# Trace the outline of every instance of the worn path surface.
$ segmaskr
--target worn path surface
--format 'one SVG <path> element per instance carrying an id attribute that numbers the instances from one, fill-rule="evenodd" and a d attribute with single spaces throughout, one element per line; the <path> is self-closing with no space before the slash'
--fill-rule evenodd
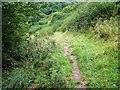
<path id="1" fill-rule="evenodd" d="M 54 35 L 53 39 L 54 39 L 56 43 L 59 43 L 63 50 L 64 55 L 68 56 L 72 61 L 73 63 L 73 78 L 77 83 L 78 81 L 78 85 L 74 87 L 77 88 L 87 88 L 87 84 L 86 86 L 87 83 L 84 78 L 80 71 L 77 63 L 77 59 L 76 56 L 71 54 L 72 50 L 72 48 L 70 48 L 70 41 L 64 39 L 63 37 L 63 33 L 59 32 L 58 32 L 54 33 Z"/>

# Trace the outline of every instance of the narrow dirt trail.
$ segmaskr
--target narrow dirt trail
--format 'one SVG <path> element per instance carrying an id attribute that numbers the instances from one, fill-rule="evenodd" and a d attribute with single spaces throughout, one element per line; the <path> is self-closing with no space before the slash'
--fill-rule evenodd
<path id="1" fill-rule="evenodd" d="M 73 63 L 73 81 L 74 79 L 77 83 L 78 81 L 78 85 L 75 86 L 75 88 L 87 88 L 87 84 L 86 86 L 87 83 L 84 78 L 80 71 L 77 63 L 77 59 L 76 56 L 71 54 L 72 52 L 72 48 L 70 48 L 70 42 L 65 40 L 66 41 L 62 40 L 65 38 L 62 38 L 62 33 L 56 32 L 58 33 L 53 34 L 55 35 L 54 39 L 57 43 L 62 42 L 60 43 L 63 50 L 64 55 L 68 56 L 72 61 Z M 62 41 L 63 42 L 60 41 L 61 39 Z"/>

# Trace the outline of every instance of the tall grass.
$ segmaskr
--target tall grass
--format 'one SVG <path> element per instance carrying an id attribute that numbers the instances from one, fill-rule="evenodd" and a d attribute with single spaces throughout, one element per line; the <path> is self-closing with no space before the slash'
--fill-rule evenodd
<path id="1" fill-rule="evenodd" d="M 72 64 L 70 61 L 63 53 L 60 46 L 58 45 L 51 39 L 54 32 L 59 31 L 71 31 L 66 33 L 64 38 L 62 38 L 63 41 L 67 40 L 71 42 L 71 46 L 73 49 L 72 55 L 73 53 L 77 58 L 80 70 L 82 70 L 83 76 L 84 74 L 86 78 L 85 78 L 88 82 L 88 86 L 93 88 L 100 87 L 116 88 L 118 85 L 118 72 L 117 67 L 118 69 L 117 63 L 118 55 L 117 57 L 118 52 L 117 43 L 118 45 L 117 34 L 118 36 L 117 19 L 117 11 L 118 7 L 116 3 L 77 3 L 70 6 L 68 6 L 62 10 L 58 12 L 53 13 L 49 16 L 47 16 L 48 22 L 44 19 L 38 23 L 41 25 L 36 25 L 31 27 L 29 31 L 24 37 L 26 37 L 26 41 L 22 47 L 20 45 L 20 49 L 23 53 L 22 54 L 24 57 L 22 61 L 16 61 L 12 62 L 14 68 L 9 71 L 8 70 L 4 70 L 3 75 L 3 88 L 28 88 L 32 87 L 37 88 L 51 88 L 55 87 L 64 88 L 74 87 L 74 82 L 72 79 Z M 11 60 L 11 58 L 10 58 L 4 54 L 5 57 Z M 73 32 L 76 31 L 78 32 Z"/>
<path id="2" fill-rule="evenodd" d="M 118 29 L 117 18 L 112 18 L 109 20 L 99 21 L 96 23 L 102 23 L 97 26 L 95 24 L 95 27 L 91 28 L 86 32 L 85 33 L 67 32 L 63 38 L 66 40 L 69 40 L 71 43 L 72 41 L 71 46 L 73 49 L 72 55 L 73 54 L 78 57 L 77 58 L 79 67 L 82 72 L 83 75 L 85 75 L 85 79 L 89 82 L 88 83 L 87 85 L 92 88 L 117 88 L 119 84 L 118 81 L 118 45 L 118 38 L 117 40 L 118 34 Z M 102 34 L 104 33 L 108 34 L 109 35 L 109 39 L 107 36 L 103 37 L 99 37 L 101 34 L 95 33 L 91 31 L 98 31 L 96 30 L 100 27 L 101 27 L 105 30 L 100 29 Z M 98 37 L 96 37 L 97 35 Z"/>
<path id="3" fill-rule="evenodd" d="M 38 35 L 38 33 L 31 35 L 32 38 L 29 39 L 29 43 L 27 47 L 26 48 L 26 58 L 22 61 L 18 61 L 14 62 L 14 68 L 10 71 L 4 70 L 3 75 L 3 89 L 14 88 L 32 88 L 30 87 L 37 88 L 59 88 L 64 87 L 62 88 L 68 87 L 72 87 L 73 83 L 71 76 L 72 78 L 72 63 L 70 63 L 70 60 L 63 54 L 61 49 L 55 42 L 50 39 L 50 37 Z"/>
<path id="4" fill-rule="evenodd" d="M 110 19 L 110 17 L 113 17 L 118 15 L 118 10 L 119 4 L 111 2 L 109 3 L 104 3 L 100 2 L 102 3 L 81 3 L 73 4 L 72 6 L 68 6 L 59 12 L 53 13 L 51 16 L 50 23 L 48 24 L 53 25 L 54 25 L 54 24 L 60 27 L 55 30 L 58 31 L 56 30 L 61 31 L 59 30 L 64 31 L 68 30 L 70 31 L 72 30 L 79 31 L 83 29 L 87 29 L 86 30 L 90 27 L 88 26 L 94 26 L 97 22 L 97 21 L 100 17 L 102 20 L 106 19 Z M 66 10 L 68 11 L 70 12 L 66 12 Z"/>

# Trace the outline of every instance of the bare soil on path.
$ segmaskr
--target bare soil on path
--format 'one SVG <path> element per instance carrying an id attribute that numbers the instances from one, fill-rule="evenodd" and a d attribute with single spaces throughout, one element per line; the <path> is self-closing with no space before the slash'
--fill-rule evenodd
<path id="1" fill-rule="evenodd" d="M 70 58 L 71 61 L 72 59 L 73 65 L 73 79 L 77 82 L 79 83 L 74 87 L 77 88 L 87 88 L 87 84 L 86 86 L 87 82 L 88 81 L 85 81 L 84 77 L 81 73 L 78 66 L 77 61 L 77 60 L 76 56 L 71 54 L 73 49 L 71 48 L 70 47 L 70 42 L 62 39 L 65 39 L 63 37 L 63 33 L 59 32 L 55 32 L 57 33 L 54 33 L 54 38 L 55 42 L 61 44 L 61 46 L 63 50 L 64 55 L 65 55 Z"/>

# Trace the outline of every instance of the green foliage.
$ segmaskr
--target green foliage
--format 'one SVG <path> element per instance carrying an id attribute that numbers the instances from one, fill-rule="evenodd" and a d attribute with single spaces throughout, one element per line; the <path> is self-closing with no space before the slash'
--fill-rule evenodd
<path id="1" fill-rule="evenodd" d="M 67 3 L 61 2 L 50 2 L 52 3 L 45 2 L 41 2 L 41 9 L 42 7 L 41 11 L 47 15 L 51 14 L 52 13 L 60 10 L 66 6 L 67 6 Z"/>
<path id="2" fill-rule="evenodd" d="M 64 39 L 70 41 L 72 46 L 70 46 L 74 49 L 72 53 L 73 54 L 77 56 L 77 58 L 80 70 L 82 71 L 83 75 L 85 75 L 86 79 L 88 82 L 88 86 L 92 88 L 106 87 L 109 88 L 117 88 L 118 86 L 118 50 L 117 46 L 118 42 L 116 38 L 117 38 L 118 29 L 117 28 L 117 18 L 112 18 L 109 20 L 100 21 L 102 22 L 97 26 L 93 27 L 96 32 L 97 28 L 99 28 L 99 25 L 103 25 L 102 26 L 104 30 L 105 29 L 107 31 L 102 31 L 101 29 L 101 33 L 106 33 L 110 36 L 109 37 L 108 39 L 106 35 L 104 38 L 105 39 L 97 38 L 93 35 L 91 31 L 93 29 L 89 28 L 89 29 L 87 32 L 83 33 L 78 33 L 74 32 L 70 33 L 66 33 Z M 98 22 L 99 24 L 100 22 L 99 20 Z M 110 27 L 111 29 L 111 30 L 109 29 Z M 98 35 L 100 35 L 99 33 Z"/>
<path id="3" fill-rule="evenodd" d="M 74 12 L 75 9 L 76 11 L 76 7 L 77 8 L 79 4 L 78 3 L 74 3 L 74 4 L 71 5 L 71 4 L 62 9 L 61 13 L 62 12 L 65 13 L 69 13 Z"/>
<path id="4" fill-rule="evenodd" d="M 97 38 L 101 38 L 106 40 L 110 38 L 112 38 L 116 36 L 118 32 L 118 26 L 117 28 L 118 23 L 117 19 L 118 21 L 118 17 L 113 17 L 115 18 L 111 17 L 110 20 L 107 20 L 101 21 L 101 19 L 98 20 L 94 28 L 91 28 L 92 32 L 93 35 Z"/>
<path id="5" fill-rule="evenodd" d="M 68 58 L 64 56 L 60 48 L 55 46 L 55 42 L 50 40 L 48 39 L 50 38 L 43 38 L 43 41 L 41 38 L 41 40 L 35 37 L 34 40 L 38 42 L 31 43 L 27 48 L 28 51 L 26 52 L 27 54 L 27 60 L 26 60 L 20 64 L 18 61 L 14 65 L 15 69 L 11 71 L 7 77 L 3 77 L 3 88 L 28 88 L 32 86 L 32 84 L 35 84 L 36 86 L 36 88 L 44 88 L 63 87 L 71 87 L 72 82 L 73 84 L 71 77 L 72 69 L 71 64 Z M 6 75 L 5 70 L 3 74 L 4 75 Z M 36 47 L 34 46 L 37 45 Z M 70 82 L 67 81 L 69 80 Z"/>
<path id="6" fill-rule="evenodd" d="M 49 25 L 53 25 L 57 23 L 58 27 L 59 26 L 58 30 L 62 31 L 66 31 L 67 30 L 71 31 L 75 30 L 76 31 L 80 31 L 84 29 L 88 29 L 90 25 L 91 26 L 94 26 L 99 18 L 104 19 L 111 19 L 109 18 L 113 16 L 117 16 L 118 12 L 117 14 L 118 8 L 118 4 L 116 3 L 111 2 L 109 3 L 77 3 L 70 6 L 71 5 L 66 6 L 64 9 L 59 12 L 53 13 L 50 19 L 50 23 L 52 23 Z"/>
<path id="7" fill-rule="evenodd" d="M 23 48 L 25 48 L 27 44 L 26 39 L 27 39 L 25 35 L 27 34 L 25 33 L 30 33 L 28 34 L 34 33 L 39 30 L 43 27 L 48 23 L 47 21 L 47 17 L 49 17 L 45 14 L 49 12 L 54 12 L 59 10 L 63 8 L 65 5 L 65 3 L 29 3 L 31 2 L 25 3 L 18 3 L 13 2 L 9 3 L 3 3 L 2 8 L 3 6 L 2 14 L 3 12 L 3 28 L 2 26 L 3 32 L 3 50 L 4 54 L 9 54 L 10 57 L 13 52 L 15 55 L 11 57 L 16 60 L 23 58 L 25 58 L 24 54 L 22 57 L 23 50 L 24 52 Z M 3 56 L 3 62 L 4 64 L 8 62 L 7 61 Z M 47 7 L 49 9 L 51 9 L 46 11 Z M 21 57 L 17 59 L 16 58 L 16 57 Z M 59 5 L 58 7 L 56 6 Z M 31 26 L 34 25 L 36 26 Z"/>
<path id="8" fill-rule="evenodd" d="M 27 3 L 29 4 L 25 3 L 3 3 L 2 8 L 3 6 L 2 14 L 3 12 L 3 17 L 2 21 L 3 19 L 2 26 L 3 24 L 2 29 L 3 30 L 2 37 L 3 35 L 2 39 L 3 43 L 2 43 L 3 45 L 3 56 L 5 56 L 4 54 L 8 54 L 8 56 L 9 56 L 15 60 L 19 60 L 25 57 L 23 56 L 22 56 L 24 52 L 23 53 L 23 49 L 27 43 L 25 40 L 26 40 L 25 36 L 26 32 L 28 32 L 27 28 L 29 28 L 31 24 L 27 23 L 30 21 L 26 21 L 26 18 L 31 18 L 33 17 L 37 19 L 37 15 L 35 14 L 38 14 L 38 11 L 35 10 L 39 7 L 38 4 L 32 3 Z M 4 57 L 3 58 L 3 67 L 7 62 L 8 60 Z M 38 7 L 35 6 L 37 5 Z"/>
<path id="9" fill-rule="evenodd" d="M 3 89 L 12 88 L 32 88 L 30 87 L 37 88 L 70 88 L 75 86 L 75 82 L 72 79 L 72 64 L 69 59 L 69 58 L 64 55 L 62 51 L 60 46 L 51 39 L 54 32 L 59 31 L 66 31 L 65 36 L 62 41 L 66 40 L 70 41 L 73 49 L 72 53 L 76 55 L 78 62 L 80 66 L 79 66 L 86 78 L 85 78 L 88 82 L 88 87 L 109 87 L 116 88 L 118 85 L 118 79 L 117 72 L 118 74 L 117 67 L 118 69 L 117 62 L 117 54 L 118 52 L 117 47 L 118 41 L 116 36 L 118 35 L 117 21 L 118 17 L 117 12 L 119 4 L 110 2 L 111 3 L 75 3 L 71 4 L 63 3 L 49 3 L 45 2 L 35 3 L 16 3 L 3 3 L 3 45 Z M 73 31 L 72 34 L 67 32 L 67 31 Z M 73 32 L 74 31 L 80 31 L 79 33 Z M 59 42 L 60 45 L 63 42 Z"/>
<path id="10" fill-rule="evenodd" d="M 83 43 L 74 46 L 73 44 L 73 48 L 74 48 L 73 54 L 77 55 L 78 60 L 80 67 L 80 68 L 85 76 L 87 81 L 88 81 L 88 86 L 91 87 L 95 88 L 104 87 L 111 88 L 109 87 L 113 88 L 117 88 L 118 84 L 117 85 L 118 81 L 118 74 L 117 67 L 118 69 L 117 62 L 118 64 L 117 59 L 117 53 L 118 53 L 116 48 L 109 46 L 109 43 L 104 43 L 98 42 L 97 44 L 93 44 L 93 41 L 91 44 L 91 42 L 84 44 L 83 45 L 84 41 Z M 89 46 L 89 47 L 87 46 L 88 44 Z M 110 45 L 112 45 L 111 43 Z"/>
<path id="11" fill-rule="evenodd" d="M 38 87 L 43 87 L 52 88 L 52 87 L 56 88 L 60 88 L 64 87 L 63 88 L 67 87 L 71 87 L 71 83 L 73 83 L 71 80 L 71 75 L 72 71 L 70 70 L 72 70 L 71 63 L 70 63 L 68 58 L 65 57 L 59 47 L 57 47 L 55 51 L 51 56 L 50 60 L 49 60 L 46 62 L 44 60 L 44 62 L 46 66 L 50 65 L 48 66 L 52 65 L 51 66 L 48 70 L 46 69 L 45 68 L 46 74 L 43 75 L 41 71 L 43 70 L 41 69 L 39 70 L 37 74 L 37 77 L 35 81 L 38 85 Z M 49 63 L 51 62 L 47 62 L 50 61 L 52 61 L 52 64 Z M 68 81 L 69 79 L 69 83 Z"/>
<path id="12" fill-rule="evenodd" d="M 4 80 L 3 78 L 3 89 L 10 88 L 25 88 L 29 86 L 31 84 L 32 80 L 31 81 L 32 77 L 31 79 L 32 75 L 33 77 L 32 73 L 28 72 L 28 70 L 20 69 L 22 70 L 18 69 L 20 70 L 16 69 L 15 71 L 14 69 L 7 80 L 6 79 Z"/>

